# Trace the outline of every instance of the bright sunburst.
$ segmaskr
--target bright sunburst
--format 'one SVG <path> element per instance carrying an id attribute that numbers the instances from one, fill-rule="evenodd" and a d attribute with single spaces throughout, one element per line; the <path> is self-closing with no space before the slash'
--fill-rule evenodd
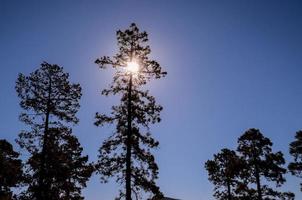
<path id="1" fill-rule="evenodd" d="M 132 62 L 128 62 L 127 65 L 127 71 L 131 72 L 132 73 L 137 73 L 139 70 L 139 64 L 135 61 L 130 61 Z"/>

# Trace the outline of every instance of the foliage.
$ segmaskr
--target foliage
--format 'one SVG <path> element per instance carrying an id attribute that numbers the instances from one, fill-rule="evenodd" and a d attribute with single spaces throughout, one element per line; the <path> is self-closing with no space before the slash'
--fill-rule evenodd
<path id="1" fill-rule="evenodd" d="M 214 159 L 207 161 L 205 166 L 209 175 L 209 180 L 215 185 L 214 192 L 215 199 L 226 200 L 293 200 L 296 196 L 290 192 L 281 192 L 268 186 L 272 186 L 271 182 L 275 182 L 278 189 L 285 181 L 284 175 L 286 170 L 283 166 L 285 162 L 283 155 L 280 151 L 275 153 L 272 150 L 272 143 L 269 138 L 264 137 L 258 129 L 253 128 L 246 131 L 243 135 L 239 137 L 237 152 L 227 149 L 222 149 L 220 153 L 214 155 Z"/>
<path id="2" fill-rule="evenodd" d="M 55 199 L 83 199 L 80 195 L 80 189 L 85 186 L 85 183 L 91 175 L 92 171 L 91 165 L 87 164 L 88 157 L 81 155 L 82 149 L 76 137 L 72 135 L 71 130 L 68 126 L 68 122 L 74 124 L 78 123 L 78 119 L 75 115 L 80 106 L 79 102 L 81 95 L 81 88 L 79 84 L 73 84 L 69 82 L 69 74 L 64 72 L 62 67 L 44 62 L 39 69 L 27 76 L 20 73 L 16 83 L 16 90 L 20 99 L 20 105 L 24 111 L 20 116 L 21 121 L 30 126 L 29 130 L 25 130 L 20 133 L 17 141 L 22 148 L 26 148 L 30 154 L 27 164 L 27 177 L 28 189 L 21 198 L 26 199 L 48 200 Z"/>
<path id="3" fill-rule="evenodd" d="M 22 176 L 22 163 L 20 159 L 18 159 L 19 155 L 19 153 L 15 152 L 12 145 L 7 141 L 5 140 L 0 140 L 0 199 L 12 199 L 13 197 L 11 188 L 18 186 L 21 182 L 23 177 Z"/>
<path id="4" fill-rule="evenodd" d="M 266 179 L 265 183 L 271 182 L 275 182 L 277 187 L 280 187 L 285 181 L 284 174 L 286 173 L 286 169 L 282 167 L 285 163 L 283 155 L 280 151 L 275 153 L 272 152 L 272 143 L 269 138 L 264 137 L 261 132 L 257 129 L 248 129 L 238 140 L 238 151 L 246 163 L 246 168 L 247 176 L 243 178 L 250 184 L 256 184 L 257 198 L 258 200 L 267 199 L 281 199 L 286 196 L 291 196 L 292 194 L 288 195 L 275 191 L 271 188 L 267 184 L 261 183 L 261 179 Z"/>
<path id="5" fill-rule="evenodd" d="M 130 28 L 124 31 L 117 31 L 117 40 L 119 51 L 112 59 L 106 56 L 100 58 L 95 61 L 102 70 L 110 66 L 115 70 L 112 83 L 109 88 L 102 91 L 102 94 L 106 96 L 111 95 L 121 95 L 120 104 L 112 107 L 112 111 L 109 115 L 96 113 L 96 120 L 95 125 L 100 126 L 107 124 L 116 124 L 115 132 L 107 139 L 103 143 L 99 151 L 98 171 L 102 176 L 102 181 L 107 181 L 108 178 L 115 177 L 118 183 L 127 185 L 127 180 L 131 180 L 132 185 L 131 190 L 136 198 L 140 198 L 141 190 L 156 196 L 161 194 L 158 187 L 155 182 L 158 176 L 158 167 L 150 150 L 159 146 L 159 142 L 152 138 L 149 128 L 150 124 L 160 122 L 160 112 L 163 108 L 155 102 L 155 98 L 148 93 L 150 92 L 141 88 L 145 85 L 153 78 L 158 79 L 166 75 L 166 72 L 163 72 L 161 66 L 155 61 L 148 58 L 151 51 L 150 46 L 146 44 L 148 40 L 147 32 L 140 32 L 135 24 L 131 24 Z M 134 74 L 125 70 L 126 64 L 132 60 L 138 63 L 140 68 L 138 73 Z M 119 199 L 124 196 L 126 192 L 120 191 Z"/>
<path id="6" fill-rule="evenodd" d="M 288 168 L 292 175 L 302 178 L 302 131 L 297 131 L 295 137 L 295 141 L 293 141 L 290 145 L 290 149 L 289 151 L 292 156 L 293 156 L 294 160 L 294 161 L 289 164 Z M 302 190 L 302 183 L 300 184 L 301 186 L 301 192 Z"/>
<path id="7" fill-rule="evenodd" d="M 214 195 L 217 199 L 222 200 L 226 200 L 237 199 L 239 196 L 236 191 L 243 183 L 240 182 L 240 178 L 242 175 L 242 171 L 238 170 L 244 168 L 245 163 L 240 158 L 235 151 L 231 150 L 224 148 L 226 149 L 222 149 L 220 153 L 214 155 L 214 160 L 209 160 L 205 163 L 205 167 L 208 172 L 209 179 L 215 186 L 214 191 L 215 191 Z"/>

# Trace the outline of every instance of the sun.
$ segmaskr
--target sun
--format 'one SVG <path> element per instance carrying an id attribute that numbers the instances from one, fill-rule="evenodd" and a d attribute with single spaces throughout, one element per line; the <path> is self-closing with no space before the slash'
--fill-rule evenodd
<path id="1" fill-rule="evenodd" d="M 135 61 L 130 61 L 132 62 L 127 62 L 127 71 L 131 72 L 132 73 L 138 73 L 139 69 L 139 64 Z"/>

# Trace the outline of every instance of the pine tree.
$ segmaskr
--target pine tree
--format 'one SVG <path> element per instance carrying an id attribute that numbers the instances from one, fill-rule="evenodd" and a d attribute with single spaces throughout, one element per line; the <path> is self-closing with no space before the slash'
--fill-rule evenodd
<path id="1" fill-rule="evenodd" d="M 76 138 L 72 134 L 68 124 L 78 124 L 78 119 L 76 113 L 80 107 L 79 102 L 81 95 L 81 88 L 79 84 L 73 84 L 69 82 L 69 74 L 64 72 L 62 67 L 44 62 L 39 69 L 27 76 L 20 73 L 16 83 L 16 90 L 21 100 L 20 105 L 24 111 L 20 116 L 20 120 L 31 127 L 29 130 L 20 132 L 18 142 L 22 148 L 26 148 L 30 154 L 27 164 L 28 190 L 22 198 L 36 200 L 81 199 L 80 194 L 80 188 L 84 187 L 86 182 L 91 175 L 91 166 L 87 163 L 88 157 L 81 155 L 82 149 Z M 78 196 L 78 198 L 65 198 L 66 194 Z M 65 174 L 61 174 L 64 170 Z"/>
<path id="2" fill-rule="evenodd" d="M 205 167 L 208 172 L 209 180 L 215 185 L 214 192 L 215 190 L 214 196 L 216 199 L 223 200 L 232 200 L 239 199 L 236 193 L 236 188 L 243 183 L 240 182 L 241 170 L 244 166 L 245 163 L 238 157 L 235 151 L 231 150 L 224 148 L 226 149 L 222 149 L 220 153 L 214 155 L 214 160 L 209 160 L 205 163 Z"/>
<path id="3" fill-rule="evenodd" d="M 156 61 L 150 59 L 149 55 L 151 51 L 150 46 L 146 44 L 148 40 L 148 36 L 146 32 L 140 32 L 136 25 L 133 23 L 130 28 L 124 31 L 117 31 L 117 40 L 119 51 L 113 58 L 106 56 L 100 58 L 95 61 L 101 69 L 105 69 L 107 66 L 111 66 L 115 71 L 112 83 L 109 88 L 102 91 L 102 95 L 121 95 L 120 104 L 112 107 L 112 111 L 110 115 L 96 113 L 96 125 L 115 124 L 116 126 L 115 132 L 101 145 L 98 166 L 98 171 L 102 176 L 102 180 L 105 181 L 109 178 L 115 176 L 118 183 L 125 184 L 125 192 L 120 190 L 120 199 L 124 196 L 126 200 L 131 200 L 132 196 L 139 198 L 140 192 L 142 190 L 155 196 L 161 196 L 159 188 L 154 181 L 158 176 L 158 167 L 152 154 L 151 150 L 159 145 L 158 141 L 152 138 L 149 128 L 150 124 L 160 122 L 160 113 L 162 107 L 156 104 L 155 98 L 141 87 L 145 85 L 153 78 L 158 79 L 167 75 Z M 126 65 L 135 62 L 139 67 L 138 72 L 126 71 Z"/>
<path id="4" fill-rule="evenodd" d="M 22 181 L 23 177 L 22 176 L 22 161 L 17 157 L 19 157 L 19 153 L 15 152 L 12 145 L 7 141 L 5 140 L 0 140 L 0 199 L 3 200 L 8 200 L 13 199 L 13 194 L 11 188 L 18 186 Z"/>
<path id="5" fill-rule="evenodd" d="M 66 136 L 59 141 L 65 141 L 63 144 L 59 145 L 60 151 L 57 155 L 59 155 L 58 159 L 60 166 L 55 167 L 61 171 L 56 171 L 58 179 L 57 182 L 59 183 L 58 188 L 62 189 L 63 195 L 61 192 L 61 200 L 78 200 L 85 199 L 81 195 L 81 189 L 86 187 L 86 182 L 90 179 L 91 175 L 94 170 L 93 166 L 91 164 L 87 165 L 88 160 L 88 156 L 82 156 L 83 149 L 80 145 L 78 139 L 74 136 L 70 136 L 70 130 L 66 129 L 64 130 L 58 131 L 58 134 L 62 135 L 62 132 L 67 132 Z"/>
<path id="6" fill-rule="evenodd" d="M 245 178 L 249 184 L 256 184 L 257 199 L 259 200 L 280 199 L 285 198 L 292 199 L 293 193 L 282 193 L 274 190 L 267 185 L 265 183 L 270 182 L 275 182 L 277 187 L 280 187 L 285 181 L 284 174 L 286 173 L 286 169 L 282 167 L 285 163 L 283 155 L 280 151 L 275 153 L 272 152 L 272 143 L 269 138 L 264 137 L 261 132 L 257 129 L 248 129 L 238 140 L 238 151 L 247 164 L 247 168 L 245 170 L 247 171 L 247 175 Z M 265 182 L 261 182 L 262 178 L 266 180 Z"/>
<path id="7" fill-rule="evenodd" d="M 294 160 L 294 161 L 289 164 L 288 168 L 292 175 L 302 178 L 302 131 L 297 131 L 295 137 L 295 141 L 293 141 L 290 145 L 289 153 L 293 156 Z M 302 183 L 299 185 L 301 186 L 300 190 L 302 191 Z"/>

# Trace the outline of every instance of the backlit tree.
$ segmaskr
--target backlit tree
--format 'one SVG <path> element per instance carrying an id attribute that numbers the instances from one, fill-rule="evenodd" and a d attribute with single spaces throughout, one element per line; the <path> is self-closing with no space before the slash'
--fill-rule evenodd
<path id="1" fill-rule="evenodd" d="M 150 125 L 155 123 L 160 122 L 160 113 L 162 106 L 156 104 L 155 98 L 151 96 L 144 86 L 152 79 L 158 79 L 166 75 L 159 63 L 149 58 L 151 51 L 148 41 L 148 36 L 146 32 L 140 32 L 138 28 L 135 24 L 131 24 L 129 29 L 122 31 L 117 31 L 117 35 L 118 53 L 111 58 L 106 56 L 100 58 L 95 61 L 101 69 L 105 69 L 109 66 L 115 70 L 112 83 L 109 88 L 102 91 L 102 95 L 120 95 L 120 104 L 113 106 L 110 114 L 96 114 L 96 125 L 115 124 L 116 126 L 114 133 L 107 139 L 103 143 L 99 151 L 98 171 L 102 176 L 102 180 L 105 181 L 109 178 L 115 176 L 117 181 L 121 184 L 125 184 L 125 190 L 120 192 L 119 198 L 124 197 L 129 200 L 133 197 L 139 198 L 142 190 L 154 196 L 161 196 L 161 192 L 155 182 L 158 176 L 158 167 L 152 154 L 151 150 L 160 144 L 152 137 L 149 129 Z"/>
<path id="2" fill-rule="evenodd" d="M 85 183 L 91 175 L 91 166 L 87 163 L 88 159 L 87 156 L 81 156 L 82 150 L 76 138 L 72 134 L 69 124 L 78 124 L 78 119 L 76 113 L 80 107 L 79 102 L 81 95 L 81 88 L 79 84 L 74 84 L 69 82 L 69 74 L 64 72 L 62 67 L 44 62 L 39 69 L 27 76 L 20 73 L 16 83 L 16 90 L 20 99 L 20 106 L 24 111 L 20 116 L 20 120 L 29 126 L 29 129 L 22 131 L 19 135 L 18 142 L 22 148 L 26 148 L 30 154 L 27 164 L 27 171 L 28 188 L 23 197 L 25 199 L 38 200 L 83 199 L 80 195 L 80 189 L 85 186 Z"/>
<path id="3" fill-rule="evenodd" d="M 286 173 L 286 169 L 283 166 L 285 163 L 282 152 L 278 152 L 274 153 L 272 150 L 272 143 L 269 138 L 264 137 L 261 132 L 257 129 L 252 128 L 246 131 L 238 140 L 238 151 L 247 164 L 246 167 L 247 175 L 245 178 L 249 184 L 256 184 L 257 200 L 282 199 L 292 199 L 293 193 L 283 193 L 276 191 L 269 187 L 268 182 L 275 182 L 277 187 L 280 187 L 285 181 L 284 174 Z"/>
<path id="4" fill-rule="evenodd" d="M 214 191 L 215 191 L 214 195 L 216 199 L 223 200 L 233 200 L 237 199 L 238 195 L 236 193 L 236 189 L 243 184 L 240 181 L 241 170 L 244 166 L 245 163 L 237 155 L 235 151 L 227 149 L 222 149 L 220 153 L 214 155 L 214 160 L 209 160 L 205 163 L 205 167 L 208 172 L 209 179 L 215 186 Z"/>
<path id="5" fill-rule="evenodd" d="M 3 199 L 8 200 L 13 198 L 12 191 L 11 189 L 21 183 L 22 179 L 22 163 L 20 159 L 17 157 L 19 157 L 19 153 L 15 152 L 12 145 L 7 141 L 5 140 L 0 140 L 0 199 L 2 200 Z"/>
<path id="6" fill-rule="evenodd" d="M 290 142 L 290 147 L 289 151 L 292 156 L 294 159 L 294 161 L 290 162 L 288 168 L 292 175 L 302 178 L 302 131 L 298 131 L 297 133 L 296 131 L 295 139 L 291 144 Z M 299 185 L 301 186 L 300 190 L 302 191 L 302 183 Z"/>

